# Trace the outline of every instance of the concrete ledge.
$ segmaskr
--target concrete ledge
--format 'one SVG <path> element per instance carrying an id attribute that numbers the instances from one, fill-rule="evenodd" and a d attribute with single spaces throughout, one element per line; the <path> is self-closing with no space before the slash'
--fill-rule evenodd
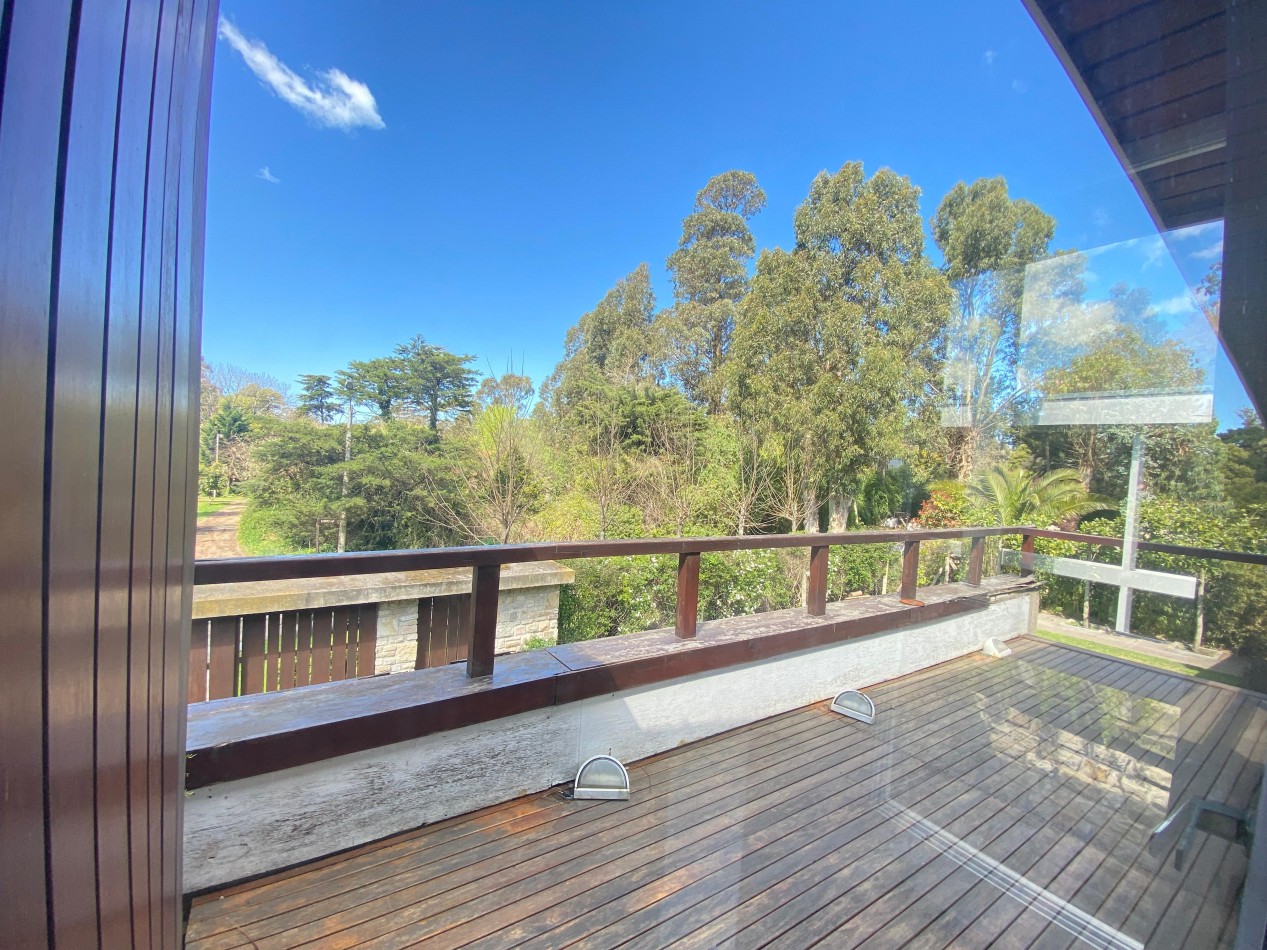
<path id="1" fill-rule="evenodd" d="M 194 588 L 193 619 L 256 614 L 355 604 L 372 603 L 466 594 L 471 592 L 471 570 L 466 568 L 443 569 L 270 581 L 245 582 L 198 586 Z M 575 572 L 554 562 L 546 562 L 505 565 L 501 573 L 500 589 L 504 591 L 573 583 Z"/>
<path id="2" fill-rule="evenodd" d="M 602 751 L 630 761 L 823 699 L 844 688 L 860 688 L 975 652 L 986 637 L 1012 638 L 1027 633 L 1037 615 L 1037 585 L 1017 578 L 993 578 L 979 589 L 956 584 L 922 590 L 927 607 L 903 607 L 893 598 L 856 598 L 830 606 L 827 618 L 811 618 L 796 610 L 703 624 L 697 641 L 667 641 L 663 630 L 519 655 L 499 662 L 493 678 L 467 681 L 461 671 L 441 669 L 205 704 L 190 711 L 191 775 L 201 757 L 263 755 L 273 766 L 286 747 L 323 753 L 304 762 L 192 787 L 185 813 L 185 882 L 190 891 L 207 890 L 565 782 L 585 757 Z M 361 744 L 345 754 L 328 755 L 330 733 Z M 366 729 L 372 727 L 374 746 L 365 745 Z M 293 708 L 282 716 L 279 701 L 289 701 Z"/>
<path id="3" fill-rule="evenodd" d="M 216 700 L 189 707 L 185 787 L 189 789 L 254 776 L 550 706 L 843 641 L 986 608 L 991 597 L 1034 589 L 1034 582 L 1005 575 L 979 587 L 953 583 L 923 590 L 924 606 L 901 605 L 896 596 L 852 598 L 829 605 L 825 617 L 811 617 L 799 608 L 701 623 L 696 638 L 683 640 L 665 629 L 500 657 L 491 677 L 468 679 L 464 667 L 452 666 L 325 684 L 301 689 Z"/>

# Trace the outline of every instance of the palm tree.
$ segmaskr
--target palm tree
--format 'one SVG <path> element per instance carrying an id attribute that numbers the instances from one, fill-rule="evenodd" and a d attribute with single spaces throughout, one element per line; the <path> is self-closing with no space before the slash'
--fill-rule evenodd
<path id="1" fill-rule="evenodd" d="M 969 484 L 967 494 L 971 501 L 994 514 L 1000 525 L 1032 525 L 1039 527 L 1054 525 L 1072 516 L 1082 516 L 1094 511 L 1117 508 L 1112 500 L 1087 492 L 1077 471 L 1070 469 L 1057 469 L 1042 475 L 1033 476 L 1027 470 L 997 465 Z"/>

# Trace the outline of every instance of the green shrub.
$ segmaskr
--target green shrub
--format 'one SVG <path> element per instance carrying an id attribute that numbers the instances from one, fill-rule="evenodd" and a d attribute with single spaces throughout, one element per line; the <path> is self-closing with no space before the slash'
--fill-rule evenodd
<path id="1" fill-rule="evenodd" d="M 287 541 L 275 523 L 277 516 L 272 512 L 257 506 L 254 502 L 250 502 L 240 518 L 238 529 L 238 542 L 243 551 L 249 556 L 269 556 L 305 553 L 304 550 Z"/>

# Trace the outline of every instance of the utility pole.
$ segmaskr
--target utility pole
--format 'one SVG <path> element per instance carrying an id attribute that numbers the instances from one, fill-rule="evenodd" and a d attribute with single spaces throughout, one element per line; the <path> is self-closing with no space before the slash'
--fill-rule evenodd
<path id="1" fill-rule="evenodd" d="M 346 550 L 346 531 L 347 525 L 346 500 L 348 493 L 348 472 L 347 468 L 351 455 L 351 445 L 353 414 L 353 402 L 350 397 L 347 402 L 347 408 L 344 443 L 344 460 L 345 464 L 341 481 L 341 493 L 342 505 L 339 515 L 337 549 L 340 554 Z"/>

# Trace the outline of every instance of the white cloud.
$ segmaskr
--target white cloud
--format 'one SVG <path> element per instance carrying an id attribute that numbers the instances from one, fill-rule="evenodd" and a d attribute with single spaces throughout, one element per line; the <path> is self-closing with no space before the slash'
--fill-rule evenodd
<path id="1" fill-rule="evenodd" d="M 983 62 L 986 67 L 991 67 L 994 63 L 998 55 L 997 51 L 988 48 L 982 55 Z"/>
<path id="2" fill-rule="evenodd" d="M 1188 314 L 1196 310 L 1196 304 L 1191 294 L 1187 293 L 1182 293 L 1153 305 L 1153 309 L 1159 314 L 1170 316 Z"/>
<path id="3" fill-rule="evenodd" d="M 1092 221 L 1097 228 L 1104 228 L 1108 226 L 1112 223 L 1111 215 L 1102 207 L 1097 207 L 1093 212 L 1092 217 Z"/>
<path id="4" fill-rule="evenodd" d="M 1024 94 L 1028 89 L 1028 85 L 1023 81 L 1019 79 L 1014 79 L 1011 83 L 1011 87 L 1013 91 L 1019 94 Z"/>
<path id="5" fill-rule="evenodd" d="M 1167 256 L 1167 247 L 1160 235 L 1146 238 L 1134 239 L 1130 242 L 1126 242 L 1126 246 L 1139 247 L 1142 253 L 1141 269 L 1149 269 L 1160 265 Z"/>
<path id="6" fill-rule="evenodd" d="M 334 68 L 316 72 L 315 82 L 307 81 L 283 63 L 260 41 L 249 39 L 232 23 L 221 16 L 217 34 L 240 54 L 250 70 L 276 95 L 321 125 L 347 130 L 363 126 L 375 129 L 385 128 L 374 97 L 367 85 Z"/>
<path id="7" fill-rule="evenodd" d="M 1211 221 L 1202 224 L 1185 227 L 1168 232 L 1168 237 L 1177 240 L 1186 240 L 1204 236 L 1215 231 L 1221 232 L 1223 225 L 1221 221 Z"/>
<path id="8" fill-rule="evenodd" d="M 264 166 L 258 170 L 255 177 L 256 177 L 272 184 L 279 184 L 281 180 L 272 174 L 268 166 Z"/>
<path id="9" fill-rule="evenodd" d="M 1221 259 L 1223 252 L 1223 239 L 1219 240 L 1202 249 L 1192 252 L 1192 257 L 1202 260 L 1214 260 Z"/>

